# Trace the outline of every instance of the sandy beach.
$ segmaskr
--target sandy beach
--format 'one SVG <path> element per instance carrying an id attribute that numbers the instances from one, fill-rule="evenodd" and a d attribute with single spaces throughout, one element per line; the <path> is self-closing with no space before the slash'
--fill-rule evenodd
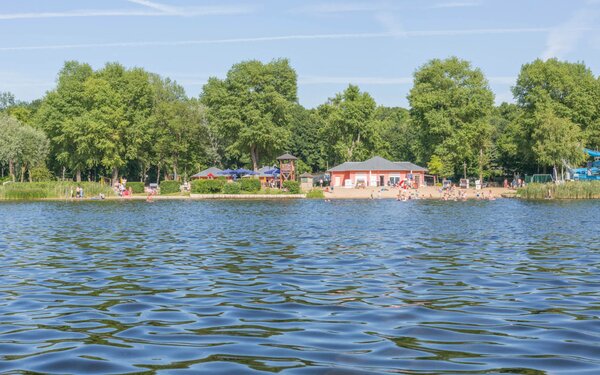
<path id="1" fill-rule="evenodd" d="M 325 199 L 371 199 L 372 196 L 375 199 L 397 199 L 400 190 L 396 188 L 386 188 L 382 191 L 377 187 L 369 187 L 364 189 L 344 188 L 335 188 L 333 192 L 325 192 Z M 472 189 L 456 189 L 456 191 L 461 191 L 466 193 L 466 199 L 476 199 L 478 194 L 484 193 L 487 198 L 491 190 L 493 197 L 500 198 L 503 196 L 512 195 L 516 191 L 505 188 L 488 188 L 481 190 Z M 439 187 L 432 187 L 428 186 L 417 189 L 412 189 L 404 190 L 405 194 L 410 194 L 414 196 L 417 194 L 419 199 L 442 199 L 442 194 Z"/>

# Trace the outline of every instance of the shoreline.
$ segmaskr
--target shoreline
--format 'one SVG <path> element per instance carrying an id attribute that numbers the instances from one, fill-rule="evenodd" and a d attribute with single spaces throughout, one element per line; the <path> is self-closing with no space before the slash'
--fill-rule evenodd
<path id="1" fill-rule="evenodd" d="M 197 201 L 208 200 L 287 200 L 308 199 L 305 194 L 190 194 L 188 195 L 156 195 L 152 197 L 152 201 L 170 201 L 193 200 Z M 324 198 L 310 199 L 317 200 L 398 200 L 400 189 L 381 190 L 373 187 L 364 189 L 352 189 L 338 188 L 331 192 L 324 191 Z M 451 197 L 446 201 L 487 200 L 491 190 L 493 199 L 506 198 L 516 198 L 516 191 L 502 188 L 489 188 L 478 191 L 474 189 L 455 189 L 456 192 L 461 191 L 464 195 L 464 199 Z M 73 198 L 51 198 L 29 199 L 0 199 L 0 202 L 39 201 L 91 202 L 110 201 L 147 201 L 147 195 L 143 194 L 126 197 L 108 196 L 103 199 L 97 197 Z M 412 200 L 437 200 L 444 201 L 443 196 L 437 187 L 422 187 L 418 189 L 403 190 L 405 195 L 410 195 Z M 476 197 L 479 192 L 480 196 Z"/>

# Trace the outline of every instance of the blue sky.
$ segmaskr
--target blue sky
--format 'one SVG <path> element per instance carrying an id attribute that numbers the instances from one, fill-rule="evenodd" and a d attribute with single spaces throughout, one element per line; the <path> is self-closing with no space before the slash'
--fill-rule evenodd
<path id="1" fill-rule="evenodd" d="M 406 96 L 411 87 L 413 72 L 430 59 L 454 55 L 470 61 L 485 72 L 498 102 L 512 100 L 510 90 L 522 64 L 538 58 L 557 57 L 564 60 L 585 62 L 597 76 L 600 72 L 600 0 L 345 0 L 334 1 L 266 0 L 261 1 L 207 0 L 2 0 L 0 4 L 0 91 L 11 91 L 21 100 L 36 99 L 53 87 L 56 76 L 64 61 L 73 59 L 89 63 L 97 69 L 109 61 L 117 61 L 127 66 L 138 66 L 174 79 L 184 86 L 189 96 L 197 96 L 209 76 L 223 77 L 231 65 L 242 60 L 255 59 L 266 61 L 281 57 L 289 58 L 299 77 L 299 103 L 313 108 L 352 83 L 371 93 L 380 105 L 407 106 Z"/>

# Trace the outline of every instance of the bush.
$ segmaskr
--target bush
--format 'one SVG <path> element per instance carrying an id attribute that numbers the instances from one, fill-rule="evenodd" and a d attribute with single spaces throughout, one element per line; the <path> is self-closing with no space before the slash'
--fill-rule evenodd
<path id="1" fill-rule="evenodd" d="M 231 183 L 226 183 L 223 188 L 223 193 L 226 194 L 240 194 L 241 192 L 241 186 L 239 183 L 235 182 Z"/>
<path id="2" fill-rule="evenodd" d="M 82 182 L 78 183 L 71 181 L 49 181 L 51 182 L 15 183 L 10 183 L 4 186 L 0 185 L 0 199 L 21 199 L 58 198 L 65 199 L 74 197 L 74 193 L 77 186 L 81 187 L 84 191 L 84 197 L 88 198 L 97 196 L 101 193 L 107 196 L 111 196 L 115 193 L 109 185 L 95 182 Z"/>
<path id="3" fill-rule="evenodd" d="M 47 191 L 43 189 L 39 188 L 28 188 L 24 189 L 16 188 L 8 188 L 4 193 L 4 198 L 10 200 L 21 200 L 40 199 L 48 197 Z"/>
<path id="4" fill-rule="evenodd" d="M 53 174 L 50 171 L 45 165 L 43 165 L 31 169 L 29 172 L 31 179 L 35 182 L 48 181 L 52 181 L 54 178 Z"/>
<path id="5" fill-rule="evenodd" d="M 160 194 L 163 195 L 168 194 L 179 193 L 181 184 L 177 181 L 166 181 L 168 180 L 160 182 Z"/>
<path id="6" fill-rule="evenodd" d="M 218 179 L 214 180 L 196 180 L 192 182 L 191 188 L 191 192 L 195 194 L 217 194 L 222 192 L 226 183 L 225 179 Z"/>
<path id="7" fill-rule="evenodd" d="M 127 189 L 131 188 L 133 193 L 135 194 L 139 194 L 144 193 L 145 186 L 143 182 L 127 182 L 126 185 L 126 189 Z"/>
<path id="8" fill-rule="evenodd" d="M 241 190 L 246 192 L 253 193 L 257 192 L 261 190 L 261 183 L 259 179 L 249 178 L 245 178 L 241 179 Z"/>
<path id="9" fill-rule="evenodd" d="M 314 190 L 310 190 L 306 195 L 306 198 L 313 199 L 321 199 L 325 198 L 324 195 L 323 191 L 318 189 L 312 189 Z"/>
<path id="10" fill-rule="evenodd" d="M 301 194 L 300 183 L 296 181 L 284 181 L 283 184 L 283 188 L 287 190 L 290 194 Z"/>

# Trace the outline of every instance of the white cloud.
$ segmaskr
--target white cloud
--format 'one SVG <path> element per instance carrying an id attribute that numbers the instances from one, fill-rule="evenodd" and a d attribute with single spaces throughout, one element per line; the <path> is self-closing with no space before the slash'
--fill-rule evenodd
<path id="1" fill-rule="evenodd" d="M 162 4 L 156 2 L 145 0 L 127 0 L 128 2 L 144 6 L 164 13 L 171 14 L 181 14 L 182 9 L 180 8 Z"/>
<path id="2" fill-rule="evenodd" d="M 546 43 L 546 47 L 542 54 L 542 58 L 546 59 L 554 57 L 561 58 L 565 56 L 575 48 L 582 37 L 596 25 L 600 14 L 598 9 L 583 8 L 575 12 L 567 21 L 551 30 L 548 35 Z"/>
<path id="3" fill-rule="evenodd" d="M 155 17 L 164 16 L 198 16 L 221 15 L 229 15 L 250 13 L 254 8 L 250 6 L 242 5 L 220 6 L 186 7 L 173 7 L 143 0 L 127 0 L 130 2 L 142 5 L 151 10 L 132 10 L 126 9 L 102 10 L 94 9 L 48 12 L 8 13 L 0 13 L 0 20 L 32 19 L 53 18 L 92 17 L 138 17 L 151 16 Z"/>
<path id="4" fill-rule="evenodd" d="M 448 2 L 438 3 L 428 7 L 431 9 L 442 8 L 456 8 L 471 7 L 480 6 L 482 2 L 475 0 L 471 1 L 464 1 Z"/>
<path id="5" fill-rule="evenodd" d="M 340 13 L 368 12 L 387 11 L 395 10 L 399 9 L 399 5 L 388 2 L 368 1 L 370 2 L 333 2 L 327 3 L 323 2 L 319 4 L 306 6 L 293 9 L 290 11 L 297 13 L 333 14 Z"/>
<path id="6" fill-rule="evenodd" d="M 396 38 L 398 34 L 390 32 L 382 32 L 380 33 L 351 33 L 329 34 L 306 34 L 239 38 L 192 40 L 170 41 L 113 42 L 109 43 L 58 44 L 54 45 L 22 46 L 10 46 L 0 47 L 0 51 L 52 50 L 57 49 L 109 48 L 116 47 L 180 46 L 191 45 L 226 44 L 251 43 L 287 41 L 316 40 L 366 39 Z M 507 34 L 539 33 L 548 32 L 550 28 L 508 28 L 504 29 L 475 29 L 453 30 L 433 30 L 403 31 L 401 36 L 410 37 L 453 36 Z"/>

